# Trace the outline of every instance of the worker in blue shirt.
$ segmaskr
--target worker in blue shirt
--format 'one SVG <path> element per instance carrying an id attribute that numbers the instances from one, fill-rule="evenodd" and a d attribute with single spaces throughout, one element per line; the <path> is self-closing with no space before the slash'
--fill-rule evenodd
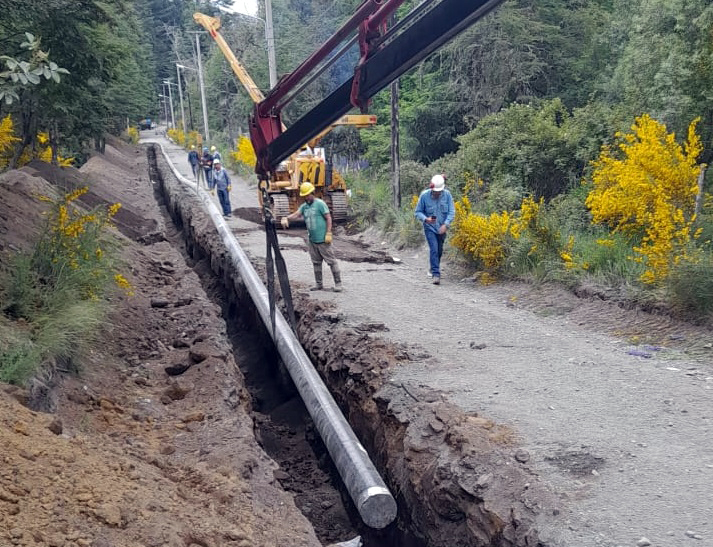
<path id="1" fill-rule="evenodd" d="M 440 285 L 440 261 L 442 256 L 444 243 L 448 228 L 455 218 L 455 209 L 452 195 L 445 187 L 445 178 L 441 175 L 434 175 L 431 180 L 430 189 L 422 193 L 419 198 L 415 211 L 415 217 L 423 223 L 425 236 L 430 252 L 430 266 L 433 284 Z"/>
<path id="2" fill-rule="evenodd" d="M 225 219 L 230 218 L 232 209 L 231 207 L 230 200 L 231 183 L 230 178 L 226 170 L 222 168 L 221 161 L 216 159 L 217 160 L 213 160 L 214 171 L 212 180 L 213 184 L 217 189 L 217 193 L 223 213 Z"/>

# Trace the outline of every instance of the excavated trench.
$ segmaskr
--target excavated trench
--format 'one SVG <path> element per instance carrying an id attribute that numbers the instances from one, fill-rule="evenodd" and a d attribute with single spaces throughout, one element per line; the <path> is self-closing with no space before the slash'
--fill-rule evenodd
<path id="1" fill-rule="evenodd" d="M 312 523 L 320 540 L 327 544 L 360 535 L 366 547 L 476 546 L 542 547 L 534 522 L 543 509 L 537 482 L 517 460 L 510 430 L 477 415 L 466 415 L 445 400 L 441 394 L 416 386 L 398 385 L 388 382 L 388 368 L 428 357 L 416 348 L 401 347 L 376 337 L 365 324 L 350 324 L 326 303 L 295 294 L 299 339 L 398 502 L 398 520 L 383 530 L 373 530 L 363 525 L 264 327 L 209 218 L 193 191 L 178 183 L 160 151 L 152 145 L 147 150 L 151 179 L 157 183 L 157 198 L 182 235 L 184 252 L 202 279 L 208 293 L 221 305 L 235 353 L 252 395 L 256 435 L 266 452 L 281 466 L 276 476 L 286 490 L 294 493 L 296 504 Z"/>

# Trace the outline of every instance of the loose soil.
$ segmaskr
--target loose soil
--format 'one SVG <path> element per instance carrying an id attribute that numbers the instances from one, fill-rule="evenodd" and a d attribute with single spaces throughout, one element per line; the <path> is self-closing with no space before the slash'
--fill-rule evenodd
<path id="1" fill-rule="evenodd" d="M 0 441 L 3 463 L 0 473 L 0 545 L 92 546 L 270 546 L 281 545 L 320 546 L 313 528 L 275 477 L 280 468 L 260 447 L 254 437 L 249 396 L 236 363 L 219 306 L 208 298 L 196 273 L 186 263 L 179 251 L 165 240 L 173 229 L 163 223 L 148 174 L 145 153 L 112 141 L 106 155 L 95 157 L 81 170 L 62 170 L 36 165 L 0 176 L 0 214 L 3 249 L 25 248 L 41 221 L 36 195 L 53 191 L 47 179 L 65 189 L 78 184 L 91 183 L 90 204 L 119 201 L 142 222 L 117 223 L 124 234 L 123 256 L 135 294 L 113 296 L 111 315 L 94 351 L 77 364 L 79 373 L 55 375 L 51 389 L 28 392 L 5 385 L 0 392 Z M 53 415 L 36 412 L 26 407 L 52 409 Z M 238 359 L 253 358 L 242 353 Z"/>

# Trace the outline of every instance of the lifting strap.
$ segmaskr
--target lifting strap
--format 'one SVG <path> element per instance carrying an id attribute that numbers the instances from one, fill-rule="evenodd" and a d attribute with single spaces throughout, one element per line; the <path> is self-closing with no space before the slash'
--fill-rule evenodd
<path id="1" fill-rule="evenodd" d="M 266 272 L 272 334 L 275 334 L 275 314 L 276 298 L 274 282 L 276 268 L 282 296 L 287 312 L 287 318 L 292 329 L 296 334 L 296 320 L 286 265 L 279 246 L 275 224 L 275 219 L 270 208 L 270 197 L 267 191 L 266 184 L 261 182 L 260 187 L 262 194 L 263 215 L 265 224 L 266 242 Z"/>

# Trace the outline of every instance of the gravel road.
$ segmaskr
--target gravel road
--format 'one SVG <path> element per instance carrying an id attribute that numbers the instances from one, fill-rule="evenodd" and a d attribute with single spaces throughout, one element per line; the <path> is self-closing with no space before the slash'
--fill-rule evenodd
<path id="1" fill-rule="evenodd" d="M 522 459 L 557 496 L 562 505 L 541 518 L 542 539 L 554 546 L 713 546 L 713 333 L 638 312 L 622 310 L 612 303 L 583 301 L 556 289 L 544 295 L 536 289 L 505 285 L 486 287 L 455 277 L 447 264 L 441 286 L 432 286 L 426 276 L 424 251 L 406 251 L 399 264 L 342 261 L 345 293 L 320 292 L 316 297 L 335 302 L 340 312 L 351 318 L 362 318 L 386 325 L 383 337 L 422 348 L 430 356 L 394 369 L 392 383 L 429 386 L 447 393 L 451 401 L 468 411 L 475 411 L 510 427 L 522 449 Z M 304 232 L 280 233 L 293 285 L 299 288 L 312 282 L 311 262 L 299 242 Z M 229 221 L 245 251 L 259 262 L 264 256 L 265 238 L 254 222 L 237 217 Z M 232 198 L 234 208 L 258 206 L 254 189 L 235 177 Z M 164 141 L 181 173 L 190 174 L 185 152 Z M 338 233 L 334 244 L 336 249 L 358 243 L 354 238 Z M 389 250 L 378 241 L 369 241 L 380 250 Z M 655 336 L 655 345 L 641 343 Z M 326 286 L 332 280 L 325 271 Z"/>

